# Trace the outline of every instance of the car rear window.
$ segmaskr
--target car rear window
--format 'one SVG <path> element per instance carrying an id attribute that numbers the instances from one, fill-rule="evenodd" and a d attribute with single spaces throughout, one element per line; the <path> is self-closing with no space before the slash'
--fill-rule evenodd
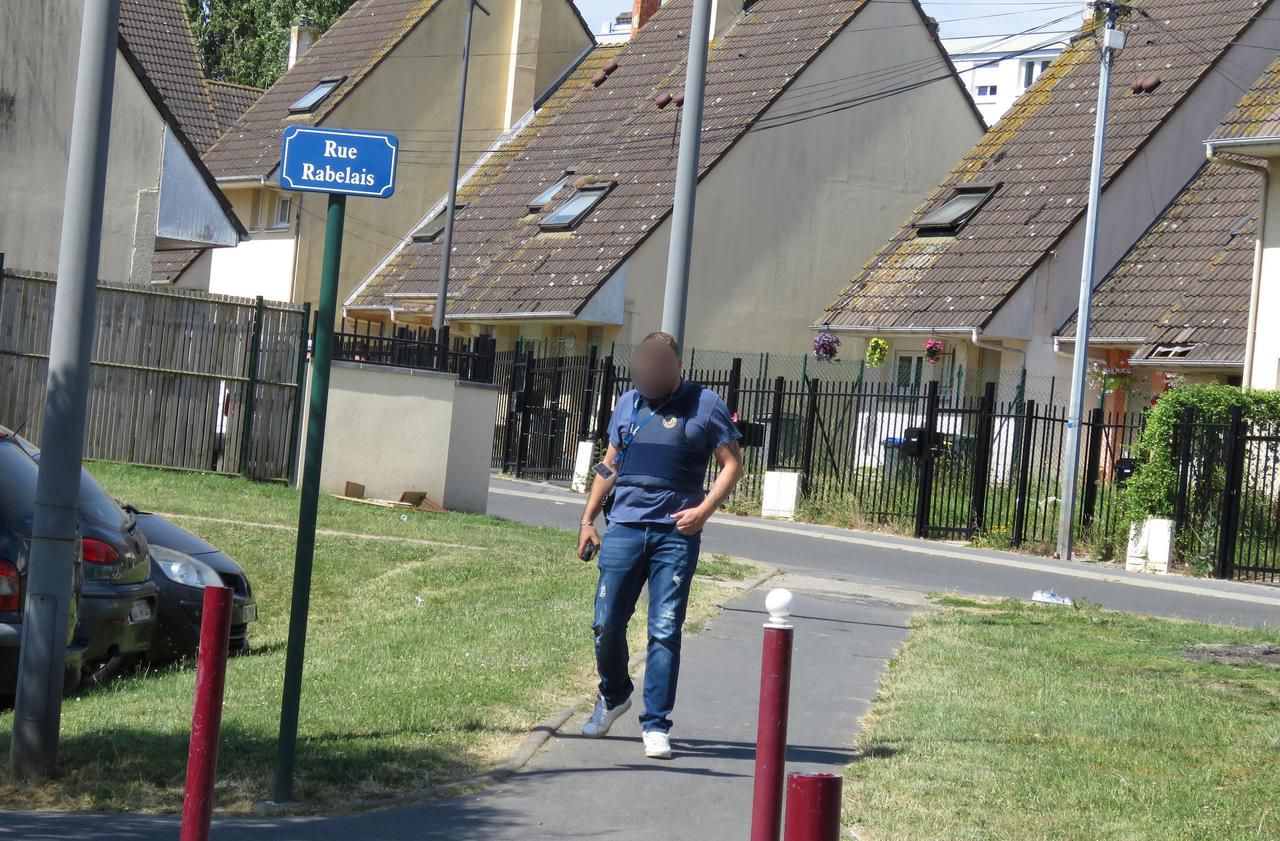
<path id="1" fill-rule="evenodd" d="M 11 441 L 0 441 L 0 518 L 11 528 L 24 535 L 31 534 L 38 470 L 37 466 L 29 456 Z"/>
<path id="2" fill-rule="evenodd" d="M 116 530 L 126 530 L 130 522 L 130 516 L 97 482 L 88 471 L 82 468 L 79 498 L 80 513 L 82 520 L 100 527 Z M 40 456 L 38 452 L 34 457 L 38 463 Z"/>

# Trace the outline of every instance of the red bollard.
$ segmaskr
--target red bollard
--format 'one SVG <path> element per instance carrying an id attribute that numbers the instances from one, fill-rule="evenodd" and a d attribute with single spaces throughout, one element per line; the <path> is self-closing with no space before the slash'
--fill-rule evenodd
<path id="1" fill-rule="evenodd" d="M 225 681 L 233 591 L 226 587 L 206 587 L 204 591 L 196 680 L 196 689 L 190 741 L 180 841 L 208 841 L 211 823 L 217 754 Z"/>
<path id="2" fill-rule="evenodd" d="M 778 841 L 782 823 L 783 794 L 793 633 L 794 628 L 789 621 L 792 594 L 784 589 L 773 589 L 766 597 L 766 606 L 771 618 L 765 625 L 762 662 L 751 833 L 750 841 Z"/>
<path id="3" fill-rule="evenodd" d="M 840 775 L 825 773 L 804 774 L 795 773 L 788 775 L 785 834 L 784 841 L 839 841 L 842 781 Z"/>

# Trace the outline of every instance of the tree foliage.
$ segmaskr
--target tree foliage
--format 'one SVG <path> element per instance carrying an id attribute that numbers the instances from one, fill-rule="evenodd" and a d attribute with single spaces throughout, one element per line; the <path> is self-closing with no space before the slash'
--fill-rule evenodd
<path id="1" fill-rule="evenodd" d="M 324 32 L 355 0 L 184 0 L 206 72 L 210 78 L 262 88 L 269 87 L 284 72 L 287 59 L 290 27 L 305 20 Z"/>
<path id="2" fill-rule="evenodd" d="M 1280 421 L 1280 391 L 1244 391 L 1234 386 L 1207 384 L 1182 386 L 1165 392 L 1148 412 L 1143 432 L 1134 449 L 1138 469 L 1125 487 L 1124 500 L 1129 522 L 1136 522 L 1149 517 L 1171 517 L 1178 478 L 1178 457 L 1174 450 L 1176 428 L 1186 408 L 1194 408 L 1197 425 L 1224 425 L 1229 423 L 1232 407 L 1240 406 L 1246 422 L 1270 424 Z"/>

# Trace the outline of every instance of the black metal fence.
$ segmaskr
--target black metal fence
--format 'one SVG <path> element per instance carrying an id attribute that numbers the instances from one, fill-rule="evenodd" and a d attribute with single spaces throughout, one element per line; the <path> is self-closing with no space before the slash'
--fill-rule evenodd
<path id="1" fill-rule="evenodd" d="M 1051 544 L 1056 538 L 1061 460 L 1066 429 L 1065 410 L 1037 406 L 1034 401 L 997 402 L 994 383 L 978 396 L 943 394 L 934 382 L 916 390 L 888 384 L 742 376 L 742 360 L 733 358 L 729 367 L 689 370 L 689 377 L 720 392 L 744 430 L 744 475 L 734 496 L 748 504 L 759 498 L 766 470 L 799 471 L 806 504 L 821 509 L 838 508 L 856 522 L 885 525 L 925 537 L 971 539 L 980 535 L 998 545 Z M 492 453 L 492 466 L 515 475 L 553 481 L 571 479 L 579 442 L 589 439 L 602 448 L 614 400 L 630 386 L 629 371 L 592 347 L 583 355 L 538 358 L 532 350 L 497 354 L 495 381 L 502 387 Z M 1080 500 L 1076 517 L 1083 538 L 1097 540 L 1112 534 L 1116 517 L 1114 468 L 1141 431 L 1141 414 L 1106 414 L 1096 409 L 1087 420 Z"/>
<path id="2" fill-rule="evenodd" d="M 460 338 L 450 339 L 448 326 L 443 327 L 437 336 L 437 330 L 356 319 L 343 318 L 335 330 L 333 359 L 453 373 L 466 381 L 492 383 L 495 370 L 495 341 L 490 337 L 477 337 L 467 340 Z"/>
<path id="3" fill-rule="evenodd" d="M 1175 557 L 1184 563 L 1212 571 L 1216 577 L 1280 583 L 1280 425 L 1248 424 L 1237 407 L 1226 424 L 1200 420 L 1189 408 L 1175 427 L 1174 439 L 1177 479 L 1173 508 L 1174 513 Z"/>

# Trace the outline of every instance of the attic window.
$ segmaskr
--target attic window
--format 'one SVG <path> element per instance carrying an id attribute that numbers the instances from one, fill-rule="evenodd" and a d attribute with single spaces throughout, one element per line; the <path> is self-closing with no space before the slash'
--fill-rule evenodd
<path id="1" fill-rule="evenodd" d="M 443 232 L 447 218 L 447 206 L 413 232 L 412 239 L 416 242 L 433 242 Z M 468 204 L 459 202 L 455 206 L 455 216 L 465 209 Z"/>
<path id="2" fill-rule="evenodd" d="M 569 183 L 573 178 L 574 170 L 566 170 L 564 176 L 544 190 L 529 202 L 528 208 L 530 213 L 536 213 L 544 210 Z"/>
<path id="3" fill-rule="evenodd" d="M 612 188 L 612 182 L 583 187 L 558 206 L 541 221 L 540 228 L 544 231 L 565 231 L 574 229 L 596 206 Z"/>
<path id="4" fill-rule="evenodd" d="M 1194 348 L 1194 344 L 1180 344 L 1176 345 L 1162 345 L 1155 348 L 1148 357 L 1154 359 L 1161 358 L 1166 359 L 1185 358 L 1190 352 Z"/>
<path id="5" fill-rule="evenodd" d="M 913 223 L 920 236 L 952 236 L 959 232 L 970 220 L 995 191 L 996 186 L 958 188 L 955 194 L 942 205 Z"/>
<path id="6" fill-rule="evenodd" d="M 336 89 L 344 82 L 346 76 L 325 79 L 320 82 L 307 93 L 292 104 L 288 110 L 292 114 L 311 113 Z"/>

